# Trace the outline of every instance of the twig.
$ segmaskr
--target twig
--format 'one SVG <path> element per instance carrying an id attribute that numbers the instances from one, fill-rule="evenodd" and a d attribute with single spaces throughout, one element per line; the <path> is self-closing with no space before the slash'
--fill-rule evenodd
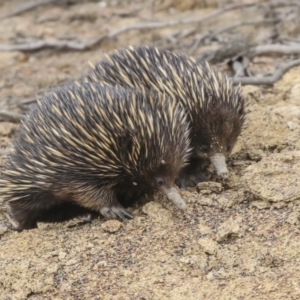
<path id="1" fill-rule="evenodd" d="M 25 12 L 33 9 L 37 7 L 37 6 L 49 4 L 53 2 L 57 2 L 54 0 L 43 0 L 33 3 L 29 3 L 22 6 L 7 14 L 2 16 L 0 16 L 0 21 L 7 18 L 14 16 L 19 15 Z"/>
<path id="2" fill-rule="evenodd" d="M 103 36 L 97 39 L 85 42 L 78 42 L 63 40 L 43 41 L 39 41 L 30 43 L 26 43 L 13 45 L 0 45 L 0 51 L 33 51 L 45 48 L 65 49 L 74 50 L 85 50 L 90 48 L 94 46 L 105 38 L 107 36 Z"/>
<path id="3" fill-rule="evenodd" d="M 259 4 L 256 2 L 251 2 L 253 3 L 241 4 L 235 4 L 222 8 L 219 9 L 203 17 L 197 18 L 193 18 L 176 21 L 164 22 L 144 23 L 127 26 L 124 27 L 111 32 L 108 36 L 109 37 L 114 37 L 122 33 L 133 30 L 155 29 L 159 29 L 176 26 L 180 25 L 184 25 L 196 23 L 201 23 L 209 20 L 229 11 L 230 11 L 246 7 L 250 7 Z M 261 1 L 264 2 L 266 1 Z"/>
<path id="4" fill-rule="evenodd" d="M 257 5 L 257 1 L 252 3 L 244 4 L 236 4 L 221 8 L 210 14 L 203 17 L 198 18 L 186 19 L 177 21 L 165 22 L 143 23 L 126 26 L 119 29 L 113 30 L 107 34 L 95 39 L 83 42 L 78 42 L 62 40 L 44 41 L 39 41 L 31 43 L 27 43 L 11 45 L 0 45 L 0 51 L 33 51 L 45 48 L 63 49 L 76 50 L 85 50 L 93 47 L 107 38 L 114 38 L 123 33 L 130 31 L 137 30 L 158 29 L 176 26 L 180 25 L 184 25 L 196 23 L 201 23 L 207 21 L 224 13 L 229 11 L 252 6 Z"/>
<path id="5" fill-rule="evenodd" d="M 232 78 L 232 79 L 235 85 L 236 84 L 240 83 L 244 85 L 250 84 L 248 85 L 271 85 L 280 80 L 285 73 L 292 68 L 300 65 L 300 59 L 298 59 L 288 63 L 284 66 L 276 70 L 272 76 L 262 77 L 238 77 Z"/>
<path id="6" fill-rule="evenodd" d="M 268 53 L 268 54 L 272 53 L 291 54 L 300 54 L 300 44 L 287 45 L 275 44 L 271 44 L 267 45 L 264 45 L 258 46 L 254 48 L 250 51 L 253 56 L 263 55 L 264 54 Z"/>
<path id="7" fill-rule="evenodd" d="M 270 18 L 270 19 L 259 20 L 255 21 L 249 21 L 241 22 L 234 24 L 228 26 L 218 30 L 211 32 L 213 33 L 208 33 L 197 38 L 196 39 L 189 52 L 189 53 L 193 53 L 202 41 L 207 38 L 212 38 L 218 35 L 227 31 L 229 31 L 238 27 L 248 26 L 262 24 L 270 23 L 274 23 L 279 21 L 279 19 Z"/>
<path id="8" fill-rule="evenodd" d="M 12 122 L 20 122 L 25 116 L 21 114 L 11 112 L 3 110 L 0 110 L 0 118 L 4 118 Z"/>

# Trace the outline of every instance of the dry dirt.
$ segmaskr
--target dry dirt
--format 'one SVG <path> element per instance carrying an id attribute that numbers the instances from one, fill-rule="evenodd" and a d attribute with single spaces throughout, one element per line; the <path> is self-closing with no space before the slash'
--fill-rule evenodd
<path id="1" fill-rule="evenodd" d="M 136 218 L 125 223 L 98 219 L 86 224 L 76 220 L 61 224 L 40 224 L 38 229 L 17 233 L 6 229 L 7 220 L 4 213 L 0 213 L 0 299 L 163 299 L 300 299 L 300 179 L 300 141 L 299 136 L 300 114 L 300 67 L 287 73 L 281 81 L 268 88 L 246 86 L 243 91 L 249 99 L 247 126 L 239 140 L 229 161 L 231 176 L 226 184 L 212 182 L 199 184 L 197 188 L 181 193 L 188 204 L 188 210 L 184 215 L 158 196 L 145 203 L 138 203 L 130 210 Z M 156 36 L 169 35 L 169 29 L 159 31 L 133 32 L 113 40 L 109 40 L 92 50 L 86 51 L 62 51 L 46 50 L 26 53 L 16 52 L 0 52 L 0 109 L 11 109 L 16 112 L 23 112 L 12 104 L 31 98 L 49 88 L 80 76 L 88 67 L 87 61 L 95 61 L 101 58 L 103 52 L 126 45 L 151 43 Z M 0 44 L 16 43 L 25 37 L 27 41 L 39 38 L 47 39 L 66 38 L 88 39 L 109 30 L 149 18 L 149 0 L 142 6 L 140 1 L 131 1 L 131 5 L 117 5 L 118 1 L 112 1 L 111 5 L 103 8 L 101 3 L 84 3 L 68 7 L 60 6 L 43 6 L 23 14 L 0 21 Z M 0 149 L 2 157 L 6 154 L 18 124 L 3 121 L 0 125 Z M 186 1 L 188 7 L 182 8 L 182 1 L 173 1 L 177 17 L 210 13 L 214 8 L 192 7 L 193 1 Z M 3 15 L 19 5 L 22 1 L 1 1 L 0 10 Z M 157 18 L 174 19 L 174 11 L 165 9 L 157 12 Z M 125 12 L 132 11 L 140 7 L 138 16 L 132 12 L 127 18 Z M 261 58 L 267 67 L 269 60 Z"/>

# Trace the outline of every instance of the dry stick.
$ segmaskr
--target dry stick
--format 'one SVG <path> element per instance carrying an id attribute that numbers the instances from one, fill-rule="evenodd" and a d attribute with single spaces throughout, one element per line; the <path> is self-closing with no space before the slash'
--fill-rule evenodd
<path id="1" fill-rule="evenodd" d="M 33 9 L 37 7 L 37 6 L 49 4 L 53 2 L 55 2 L 55 0 L 43 0 L 33 3 L 29 3 L 22 6 L 7 14 L 2 16 L 0 16 L 0 21 L 7 18 L 18 15 L 22 13 Z"/>
<path id="2" fill-rule="evenodd" d="M 229 31 L 238 27 L 255 25 L 262 24 L 270 23 L 274 23 L 280 21 L 279 19 L 271 18 L 270 19 L 266 19 L 253 21 L 240 22 L 232 25 L 230 25 L 219 30 L 214 31 L 211 33 L 210 33 L 203 35 L 196 39 L 194 43 L 189 51 L 189 53 L 193 53 L 199 45 L 203 40 L 209 37 L 212 38 L 218 35 L 227 31 Z"/>
<path id="3" fill-rule="evenodd" d="M 259 4 L 256 2 L 251 2 L 253 3 L 241 4 L 237 4 L 231 5 L 227 7 L 221 8 L 204 17 L 187 19 L 178 21 L 165 22 L 143 23 L 124 27 L 116 30 L 109 33 L 108 36 L 110 38 L 114 37 L 122 33 L 133 30 L 156 29 L 171 27 L 180 25 L 184 25 L 196 23 L 201 23 L 209 20 L 229 11 L 238 9 L 240 8 L 249 7 Z M 267 1 L 263 1 L 261 2 L 265 2 Z"/>
<path id="4" fill-rule="evenodd" d="M 11 112 L 3 110 L 0 110 L 0 118 L 4 118 L 12 122 L 20 122 L 25 116 L 21 114 Z"/>
<path id="5" fill-rule="evenodd" d="M 232 78 L 234 84 L 236 84 L 240 83 L 244 85 L 271 85 L 280 80 L 285 73 L 292 68 L 300 65 L 300 59 L 298 59 L 288 63 L 284 66 L 276 70 L 272 76 L 262 77 L 243 77 L 239 78 L 239 77 Z"/>
<path id="6" fill-rule="evenodd" d="M 83 42 L 78 42 L 61 40 L 45 41 L 39 41 L 31 43 L 18 44 L 14 45 L 0 45 L 0 51 L 33 51 L 45 48 L 65 49 L 76 50 L 85 50 L 93 47 L 107 38 L 113 38 L 123 33 L 134 30 L 158 29 L 182 25 L 205 22 L 222 14 L 229 11 L 238 9 L 240 8 L 249 7 L 259 4 L 256 2 L 245 4 L 235 4 L 218 10 L 206 16 L 199 18 L 185 19 L 185 20 L 166 22 L 142 23 L 128 26 L 112 31 L 107 34 L 95 39 L 89 41 Z"/>
<path id="7" fill-rule="evenodd" d="M 29 43 L 20 44 L 12 45 L 0 45 L 0 51 L 33 51 L 45 48 L 67 49 L 74 50 L 84 50 L 94 46 L 94 45 L 98 43 L 103 39 L 106 37 L 102 36 L 101 38 L 94 40 L 86 42 L 77 42 L 62 40 L 44 41 L 40 41 Z"/>
<path id="8" fill-rule="evenodd" d="M 299 54 L 300 52 L 300 43 L 299 45 L 295 44 L 291 45 L 271 44 L 267 45 L 264 45 L 258 46 L 250 50 L 254 57 L 255 56 L 261 55 L 267 53 L 273 53 L 292 54 Z"/>

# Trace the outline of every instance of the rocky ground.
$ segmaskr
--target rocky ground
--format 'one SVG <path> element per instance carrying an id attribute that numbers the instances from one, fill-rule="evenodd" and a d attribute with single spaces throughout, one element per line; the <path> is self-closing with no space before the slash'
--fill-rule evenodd
<path id="1" fill-rule="evenodd" d="M 195 188 L 181 193 L 189 206 L 184 215 L 158 195 L 153 199 L 137 204 L 130 209 L 136 218 L 125 223 L 100 219 L 84 224 L 79 219 L 61 224 L 40 224 L 38 229 L 18 233 L 8 230 L 4 206 L 0 212 L 0 299 L 175 299 L 300 299 L 300 293 L 300 179 L 300 141 L 299 136 L 300 114 L 300 66 L 289 71 L 282 79 L 272 86 L 266 87 L 244 86 L 244 92 L 249 100 L 247 123 L 228 163 L 231 175 L 227 183 L 215 181 L 200 184 Z M 168 35 L 169 28 L 158 32 L 133 32 L 105 42 L 98 47 L 84 51 L 68 51 L 49 49 L 32 52 L 0 52 L 0 109 L 9 109 L 16 113 L 23 113 L 24 105 L 50 88 L 78 77 L 88 68 L 88 61 L 96 61 L 102 57 L 102 53 L 129 44 L 141 44 L 150 43 L 159 35 Z M 39 39 L 90 39 L 104 32 L 149 18 L 149 7 L 133 0 L 127 5 L 118 5 L 118 1 L 112 1 L 110 5 L 86 2 L 68 7 L 53 5 L 42 6 L 21 15 L 0 20 L 0 44 L 8 44 Z M 18 123 L 3 121 L 0 125 L 0 152 L 2 159 L 8 152 Z M 173 0 L 177 16 L 191 16 L 213 12 L 214 8 L 183 8 Z M 2 1 L 0 12 L 4 15 L 20 5 L 21 1 Z M 157 12 L 158 18 L 171 19 L 173 15 L 167 9 Z M 272 65 L 268 58 L 260 58 L 260 67 L 267 69 Z M 234 16 L 233 11 L 224 22 Z"/>

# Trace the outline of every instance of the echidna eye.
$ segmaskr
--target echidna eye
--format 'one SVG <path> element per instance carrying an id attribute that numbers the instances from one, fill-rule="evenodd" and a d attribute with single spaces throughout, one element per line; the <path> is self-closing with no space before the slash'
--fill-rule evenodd
<path id="1" fill-rule="evenodd" d="M 209 149 L 208 145 L 202 145 L 200 148 L 200 150 L 204 153 L 208 153 Z"/>
<path id="2" fill-rule="evenodd" d="M 158 186 L 162 186 L 164 183 L 164 179 L 162 178 L 158 178 L 157 177 L 156 182 Z"/>
<path id="3" fill-rule="evenodd" d="M 227 145 L 226 150 L 228 152 L 230 152 L 232 149 L 232 145 Z"/>

